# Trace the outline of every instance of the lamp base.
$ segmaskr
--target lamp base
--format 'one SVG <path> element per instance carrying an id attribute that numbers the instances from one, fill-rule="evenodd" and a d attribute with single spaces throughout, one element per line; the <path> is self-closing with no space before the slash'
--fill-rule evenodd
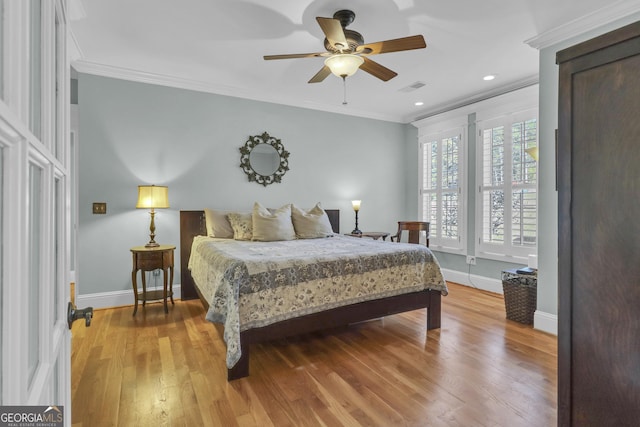
<path id="1" fill-rule="evenodd" d="M 154 221 L 155 213 L 153 207 L 150 212 L 150 219 L 151 217 L 150 226 L 150 241 L 144 246 L 147 248 L 152 248 L 160 246 L 159 244 L 155 242 L 155 225 Z"/>
<path id="2" fill-rule="evenodd" d="M 361 235 L 362 233 L 362 232 L 358 227 L 358 215 L 359 209 L 354 209 L 355 211 L 355 229 L 350 233 L 356 235 Z"/>

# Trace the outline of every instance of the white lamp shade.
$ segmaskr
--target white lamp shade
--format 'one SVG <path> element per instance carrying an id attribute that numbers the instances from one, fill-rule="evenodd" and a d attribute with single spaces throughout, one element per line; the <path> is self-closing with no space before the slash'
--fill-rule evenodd
<path id="1" fill-rule="evenodd" d="M 136 208 L 169 208 L 168 193 L 168 187 L 151 185 L 149 186 L 142 185 L 138 187 L 138 199 Z"/>
<path id="2" fill-rule="evenodd" d="M 364 62 L 363 58 L 357 55 L 349 54 L 337 54 L 332 56 L 331 56 L 325 60 L 325 64 L 331 71 L 335 75 L 339 77 L 348 77 L 354 74 Z"/>
<path id="3" fill-rule="evenodd" d="M 361 203 L 361 200 L 354 200 L 353 199 L 352 204 L 354 211 L 359 211 Z"/>

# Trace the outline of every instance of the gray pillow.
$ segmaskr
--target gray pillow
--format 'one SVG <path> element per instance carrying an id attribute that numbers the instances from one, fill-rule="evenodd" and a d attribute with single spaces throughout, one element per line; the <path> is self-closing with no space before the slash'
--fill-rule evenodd
<path id="1" fill-rule="evenodd" d="M 255 202 L 252 216 L 253 234 L 252 240 L 257 241 L 275 241 L 292 240 L 296 238 L 296 234 L 292 223 L 291 214 L 291 205 L 286 205 L 278 209 L 270 211 L 259 203 Z"/>
<path id="2" fill-rule="evenodd" d="M 305 210 L 292 205 L 292 220 L 296 235 L 299 239 L 322 238 L 332 236 L 334 233 L 332 229 L 331 224 L 327 215 L 319 202 L 312 209 Z"/>
<path id="3" fill-rule="evenodd" d="M 227 238 L 231 239 L 234 238 L 234 231 L 227 217 L 228 214 L 233 213 L 233 211 L 212 209 L 204 208 L 207 233 L 208 237 Z"/>

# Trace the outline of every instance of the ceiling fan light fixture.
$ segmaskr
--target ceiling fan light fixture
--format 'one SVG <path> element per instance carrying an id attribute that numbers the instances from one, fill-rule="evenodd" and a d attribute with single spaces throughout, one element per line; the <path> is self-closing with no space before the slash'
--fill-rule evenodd
<path id="1" fill-rule="evenodd" d="M 325 60 L 325 64 L 331 71 L 335 75 L 339 77 L 348 77 L 354 74 L 364 62 L 363 58 L 357 55 L 351 54 L 336 54 L 329 57 Z"/>

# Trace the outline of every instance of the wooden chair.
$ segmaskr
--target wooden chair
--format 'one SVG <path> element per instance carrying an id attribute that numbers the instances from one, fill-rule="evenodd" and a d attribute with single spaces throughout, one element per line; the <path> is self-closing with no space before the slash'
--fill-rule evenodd
<path id="1" fill-rule="evenodd" d="M 401 240 L 402 231 L 408 231 L 408 242 L 413 243 L 420 244 L 420 233 L 424 230 L 426 237 L 426 246 L 429 247 L 429 222 L 415 221 L 398 221 L 398 229 L 396 234 L 391 237 L 391 241 L 400 242 Z"/>

